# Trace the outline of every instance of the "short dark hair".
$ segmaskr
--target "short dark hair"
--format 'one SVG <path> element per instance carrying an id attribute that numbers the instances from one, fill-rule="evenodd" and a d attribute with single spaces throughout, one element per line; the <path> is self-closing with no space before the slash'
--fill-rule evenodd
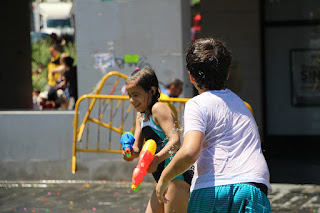
<path id="1" fill-rule="evenodd" d="M 73 66 L 74 60 L 72 57 L 68 56 L 64 58 L 64 61 L 67 66 L 71 68 Z"/>
<path id="2" fill-rule="evenodd" d="M 169 88 L 170 88 L 171 85 L 173 85 L 177 87 L 178 86 L 181 84 L 183 84 L 183 82 L 179 79 L 175 78 L 171 78 L 167 84 L 166 85 L 167 90 Z"/>
<path id="3" fill-rule="evenodd" d="M 51 44 L 50 47 L 52 47 L 59 52 L 59 48 L 58 45 L 54 44 Z"/>
<path id="4" fill-rule="evenodd" d="M 194 41 L 190 46 L 187 52 L 186 59 L 187 69 L 194 78 L 199 88 L 205 88 L 209 90 L 220 90 L 225 88 L 225 83 L 227 79 L 229 68 L 231 64 L 232 57 L 231 53 L 227 48 L 224 42 L 220 40 L 211 38 L 201 38 Z"/>

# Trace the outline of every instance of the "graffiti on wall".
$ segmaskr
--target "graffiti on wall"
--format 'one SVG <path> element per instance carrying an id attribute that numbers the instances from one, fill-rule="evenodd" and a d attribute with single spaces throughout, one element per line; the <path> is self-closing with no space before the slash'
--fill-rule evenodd
<path id="1" fill-rule="evenodd" d="M 139 60 L 137 61 L 130 61 L 126 60 L 126 56 L 125 56 L 122 58 L 119 57 L 115 58 L 115 62 L 116 66 L 120 69 L 123 69 L 127 67 L 132 68 L 138 67 L 143 68 L 141 67 L 153 69 L 150 63 L 148 62 L 147 57 L 139 57 Z"/>
<path id="2" fill-rule="evenodd" d="M 111 53 L 98 53 L 94 55 L 95 61 L 95 68 L 100 70 L 103 74 L 107 73 L 108 69 L 114 67 L 115 62 L 114 55 Z"/>
<path id="3" fill-rule="evenodd" d="M 147 57 L 143 56 L 142 57 L 138 55 L 125 55 L 122 57 L 115 57 L 113 53 L 99 53 L 94 55 L 95 61 L 95 68 L 100 70 L 103 74 L 105 74 L 112 69 L 116 69 L 121 72 L 121 70 L 125 69 L 126 68 L 134 68 L 138 67 L 142 68 L 148 68 L 152 69 L 151 65 L 148 61 Z"/>

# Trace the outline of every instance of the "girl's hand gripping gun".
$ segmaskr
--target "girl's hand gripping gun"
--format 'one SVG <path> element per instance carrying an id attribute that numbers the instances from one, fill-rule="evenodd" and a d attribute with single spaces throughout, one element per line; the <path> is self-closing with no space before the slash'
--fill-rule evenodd
<path id="1" fill-rule="evenodd" d="M 141 183 L 146 174 L 149 167 L 154 158 L 156 147 L 157 146 L 155 141 L 151 139 L 150 139 L 146 141 L 139 155 L 139 160 L 138 164 L 134 170 L 133 169 L 132 180 L 132 184 L 131 188 L 136 192 L 138 191 Z"/>
<path id="2" fill-rule="evenodd" d="M 128 158 L 131 158 L 132 151 L 132 147 L 134 143 L 135 140 L 133 134 L 130 132 L 127 132 L 123 133 L 121 137 L 120 142 L 122 144 L 122 148 L 126 154 L 127 159 Z"/>

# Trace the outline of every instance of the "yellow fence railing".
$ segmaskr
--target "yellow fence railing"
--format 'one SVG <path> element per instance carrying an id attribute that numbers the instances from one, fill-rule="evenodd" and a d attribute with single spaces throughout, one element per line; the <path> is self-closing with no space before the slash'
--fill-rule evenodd
<path id="1" fill-rule="evenodd" d="M 123 133 L 128 131 L 133 132 L 135 127 L 135 122 L 136 110 L 130 105 L 129 98 L 122 90 L 125 85 L 127 75 L 114 71 L 108 73 L 103 77 L 95 90 L 95 94 L 89 94 L 81 96 L 76 102 L 75 109 L 73 139 L 72 164 L 72 173 L 76 172 L 77 153 L 80 152 L 103 153 L 122 153 L 120 138 Z M 178 126 L 183 127 L 181 123 L 185 104 L 188 99 L 186 98 L 161 98 L 160 101 L 169 102 L 175 106 L 178 114 Z M 103 88 L 107 88 L 108 92 L 107 94 L 101 94 L 105 92 Z"/>

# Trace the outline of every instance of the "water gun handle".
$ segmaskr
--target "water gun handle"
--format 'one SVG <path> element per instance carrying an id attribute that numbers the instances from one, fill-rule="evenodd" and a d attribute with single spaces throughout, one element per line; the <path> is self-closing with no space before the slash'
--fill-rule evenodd
<path id="1" fill-rule="evenodd" d="M 120 142 L 122 144 L 122 148 L 125 153 L 127 158 L 131 158 L 132 151 L 132 147 L 135 140 L 133 134 L 130 132 L 127 132 L 123 133 L 121 137 Z"/>
<path id="2" fill-rule="evenodd" d="M 146 141 L 139 155 L 139 161 L 136 167 L 133 171 L 132 178 L 132 184 L 131 188 L 135 191 L 137 192 L 139 189 L 139 187 L 143 179 L 147 173 L 147 171 L 154 158 L 155 153 L 156 149 L 156 143 L 154 140 L 150 139 Z"/>

